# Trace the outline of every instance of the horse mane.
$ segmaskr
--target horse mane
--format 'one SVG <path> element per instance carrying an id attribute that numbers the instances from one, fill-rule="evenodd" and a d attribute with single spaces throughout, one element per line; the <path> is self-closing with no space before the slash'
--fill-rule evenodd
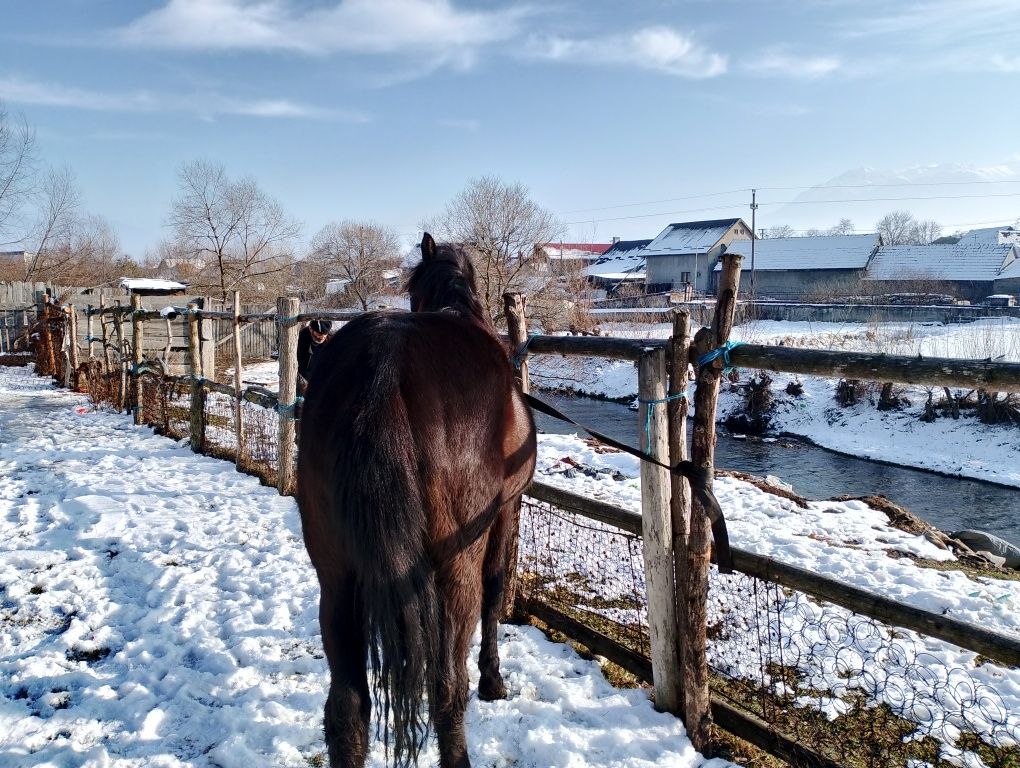
<path id="1" fill-rule="evenodd" d="M 492 323 L 484 306 L 478 297 L 475 282 L 475 271 L 469 257 L 463 249 L 452 245 L 435 245 L 434 255 L 425 258 L 414 267 L 407 284 L 412 311 L 417 312 L 449 311 L 474 321 L 491 330 Z"/>

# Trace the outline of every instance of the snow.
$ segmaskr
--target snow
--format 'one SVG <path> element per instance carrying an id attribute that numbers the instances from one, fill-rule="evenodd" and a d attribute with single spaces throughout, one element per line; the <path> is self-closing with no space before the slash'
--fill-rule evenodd
<path id="1" fill-rule="evenodd" d="M 317 583 L 304 551 L 296 505 L 224 461 L 196 455 L 185 446 L 131 424 L 125 415 L 92 410 L 84 397 L 59 390 L 26 369 L 0 368 L 0 761 L 5 766 L 140 766 L 303 767 L 323 753 L 321 718 L 328 677 L 317 626 Z M 727 766 L 726 761 L 705 761 L 692 748 L 678 719 L 654 711 L 645 690 L 616 690 L 605 681 L 598 666 L 529 627 L 500 627 L 500 650 L 509 699 L 482 704 L 473 693 L 466 715 L 471 757 L 480 766 Z M 383 746 L 374 742 L 369 765 L 383 765 Z M 434 764 L 437 756 L 433 745 L 422 761 Z M 474 687 L 478 672 L 469 662 Z"/>
<path id="2" fill-rule="evenodd" d="M 176 291 L 181 291 L 185 290 L 187 286 L 182 283 L 169 280 L 146 278 L 121 278 L 120 282 L 120 286 L 130 291 L 143 290 Z"/>
<path id="3" fill-rule="evenodd" d="M 773 393 L 778 402 L 772 429 L 808 438 L 819 445 L 856 456 L 1007 485 L 1020 488 L 1020 444 L 1015 427 L 982 424 L 972 417 L 923 423 L 918 417 L 927 397 L 926 387 L 899 387 L 912 404 L 902 410 L 880 412 L 867 401 L 849 408 L 839 408 L 834 401 L 836 380 L 817 377 L 774 374 Z M 931 357 L 1001 360 L 1020 363 L 1020 318 L 988 318 L 964 325 L 892 323 L 874 324 L 761 321 L 735 327 L 731 338 L 751 343 Z M 637 372 L 630 362 L 543 355 L 529 359 L 531 377 L 538 387 L 565 389 L 589 396 L 625 400 L 637 398 Z M 670 324 L 602 323 L 601 328 L 606 335 L 636 338 L 669 338 Z M 741 395 L 725 383 L 720 398 L 721 415 L 738 407 Z M 785 394 L 786 383 L 795 378 L 804 385 L 804 396 L 796 397 Z M 752 372 L 741 371 L 742 381 Z"/>

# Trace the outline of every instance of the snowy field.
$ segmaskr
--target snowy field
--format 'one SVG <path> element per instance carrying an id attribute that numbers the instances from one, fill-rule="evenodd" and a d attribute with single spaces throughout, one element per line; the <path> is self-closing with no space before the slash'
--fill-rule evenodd
<path id="1" fill-rule="evenodd" d="M 303 548 L 295 503 L 234 470 L 233 464 L 193 454 L 188 448 L 133 425 L 125 415 L 91 411 L 83 396 L 57 390 L 25 369 L 0 368 L 0 767 L 217 766 L 224 768 L 303 767 L 323 759 L 321 716 L 328 678 L 317 626 L 317 584 Z M 727 766 L 724 761 L 705 761 L 692 748 L 678 720 L 653 710 L 645 691 L 611 688 L 595 665 L 529 627 L 501 627 L 500 647 L 509 700 L 482 704 L 473 693 L 466 720 L 472 759 L 477 766 Z M 374 744 L 370 765 L 383 765 L 383 746 Z"/>
<path id="2" fill-rule="evenodd" d="M 985 425 L 966 415 L 959 420 L 940 419 L 933 423 L 920 422 L 919 415 L 928 395 L 925 387 L 900 387 L 896 390 L 911 401 L 903 410 L 880 412 L 867 401 L 849 408 L 839 408 L 833 398 L 837 380 L 775 373 L 773 391 L 778 403 L 771 429 L 806 437 L 819 445 L 856 456 L 1020 487 L 1020 429 L 999 425 Z M 1020 362 L 1020 320 L 996 318 L 959 325 L 919 324 L 845 324 L 763 321 L 735 327 L 732 338 L 749 343 L 890 354 L 985 359 Z M 633 363 L 543 355 L 530 360 L 531 381 L 539 387 L 569 389 L 585 395 L 629 400 L 637 397 L 637 375 Z M 608 335 L 635 338 L 668 338 L 672 328 L 666 324 L 605 323 L 601 328 Z M 724 384 L 720 398 L 720 416 L 740 407 L 741 397 Z M 786 384 L 795 378 L 803 384 L 804 395 L 796 398 L 785 393 Z M 743 380 L 752 372 L 741 371 Z"/>

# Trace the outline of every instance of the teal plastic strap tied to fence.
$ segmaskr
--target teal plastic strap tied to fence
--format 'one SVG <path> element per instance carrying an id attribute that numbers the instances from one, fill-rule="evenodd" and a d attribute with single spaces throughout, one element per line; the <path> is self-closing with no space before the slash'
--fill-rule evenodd
<path id="1" fill-rule="evenodd" d="M 519 370 L 527 355 L 528 348 L 533 340 L 533 339 L 542 334 L 532 333 L 527 338 L 520 346 L 512 358 L 512 362 L 515 369 Z"/>
<path id="2" fill-rule="evenodd" d="M 303 403 L 304 399 L 302 396 L 298 396 L 293 403 L 287 405 L 281 404 L 277 404 L 276 409 L 277 413 L 281 415 L 296 416 L 297 408 Z"/>
<path id="3" fill-rule="evenodd" d="M 667 403 L 682 399 L 689 403 L 690 399 L 688 391 L 677 393 L 660 399 L 650 400 L 638 399 L 639 403 L 647 406 L 645 416 L 645 428 L 646 442 L 645 453 L 650 456 L 652 452 L 651 445 L 651 436 L 652 416 L 654 408 L 657 404 Z"/>
<path id="4" fill-rule="evenodd" d="M 699 358 L 696 364 L 699 368 L 721 357 L 723 358 L 724 364 L 724 369 L 728 370 L 732 367 L 730 361 L 729 352 L 733 349 L 744 344 L 744 342 L 738 341 L 727 341 L 724 345 L 712 350 Z"/>

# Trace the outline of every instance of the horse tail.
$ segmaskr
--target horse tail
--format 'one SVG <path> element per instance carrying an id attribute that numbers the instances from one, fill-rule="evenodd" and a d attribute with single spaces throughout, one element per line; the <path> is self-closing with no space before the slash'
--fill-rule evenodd
<path id="1" fill-rule="evenodd" d="M 428 520 L 422 492 L 417 480 L 418 456 L 414 446 L 408 414 L 393 377 L 378 372 L 372 385 L 360 393 L 367 402 L 361 416 L 353 425 L 337 465 L 340 534 L 348 541 L 365 617 L 365 629 L 373 675 L 373 696 L 382 709 L 380 720 L 387 752 L 392 744 L 396 766 L 416 766 L 419 753 L 428 736 L 430 721 L 422 705 L 424 691 L 435 690 L 431 679 L 440 647 L 439 601 L 435 577 L 427 547 Z"/>

